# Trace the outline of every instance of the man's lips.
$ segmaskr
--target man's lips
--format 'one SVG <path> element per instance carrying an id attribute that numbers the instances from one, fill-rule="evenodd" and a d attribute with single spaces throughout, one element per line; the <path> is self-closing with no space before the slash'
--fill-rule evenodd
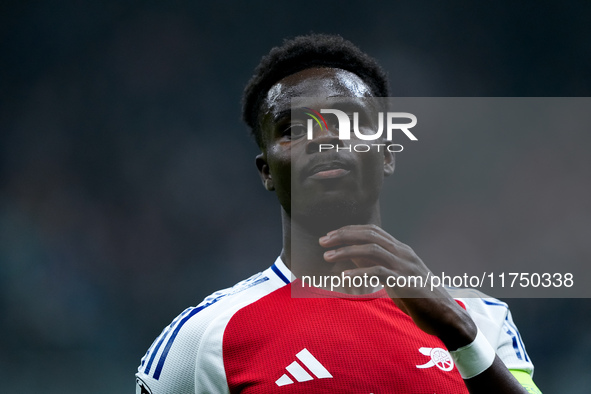
<path id="1" fill-rule="evenodd" d="M 350 171 L 345 169 L 339 168 L 338 169 L 326 170 L 321 171 L 317 172 L 310 176 L 308 177 L 311 179 L 328 179 L 339 178 L 344 176 L 350 173 Z"/>
<path id="2" fill-rule="evenodd" d="M 346 164 L 340 161 L 331 162 L 321 163 L 314 165 L 307 173 L 307 177 L 311 179 L 333 179 L 343 177 L 351 172 L 350 167 Z"/>

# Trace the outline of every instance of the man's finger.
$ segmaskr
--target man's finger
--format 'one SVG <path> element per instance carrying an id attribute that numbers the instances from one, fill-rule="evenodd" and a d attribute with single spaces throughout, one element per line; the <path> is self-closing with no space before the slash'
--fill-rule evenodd
<path id="1" fill-rule="evenodd" d="M 332 247 L 342 245 L 349 245 L 371 243 L 375 243 L 380 245 L 386 249 L 392 251 L 396 250 L 396 240 L 389 234 L 377 226 L 364 226 L 359 225 L 355 226 L 347 226 L 331 232 L 320 238 L 319 242 L 322 247 Z"/>
<path id="2" fill-rule="evenodd" d="M 328 251 L 324 253 L 324 259 L 328 262 L 334 263 L 342 261 L 350 260 L 357 264 L 356 262 L 360 262 L 358 266 L 391 265 L 392 259 L 398 260 L 398 258 L 385 249 L 380 245 L 373 243 L 369 244 L 357 245 L 351 245 Z"/>

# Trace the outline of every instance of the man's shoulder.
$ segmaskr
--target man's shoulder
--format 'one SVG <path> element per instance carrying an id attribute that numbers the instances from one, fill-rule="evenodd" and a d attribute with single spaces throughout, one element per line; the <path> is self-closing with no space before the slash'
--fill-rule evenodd
<path id="1" fill-rule="evenodd" d="M 236 306 L 241 307 L 245 306 L 274 291 L 291 282 L 287 278 L 290 274 L 286 271 L 279 258 L 271 267 L 248 278 L 239 282 L 233 286 L 215 292 L 208 296 L 198 305 L 194 308 L 198 310 L 198 313 L 203 319 L 221 315 L 225 310 L 235 309 Z"/>
<path id="2" fill-rule="evenodd" d="M 232 314 L 243 307 L 248 305 L 280 288 L 289 283 L 276 274 L 281 272 L 274 263 L 270 268 L 257 273 L 246 279 L 241 281 L 230 287 L 216 291 L 203 299 L 197 306 L 189 307 L 173 320 L 170 327 L 175 326 L 178 331 L 184 326 L 189 330 L 197 328 L 201 331 L 214 320 L 228 314 Z"/>
<path id="3" fill-rule="evenodd" d="M 461 301 L 465 306 L 467 311 L 493 347 L 498 355 L 507 367 L 511 370 L 515 370 L 524 371 L 532 375 L 534 367 L 528 355 L 520 333 L 514 321 L 508 304 L 502 301 L 475 290 L 471 289 L 455 289 L 449 292 L 455 299 Z"/>
<path id="4" fill-rule="evenodd" d="M 152 387 L 162 384 L 172 387 L 177 382 L 181 382 L 185 385 L 192 381 L 195 365 L 196 356 L 206 341 L 208 347 L 214 342 L 220 342 L 215 338 L 209 338 L 213 335 L 220 335 L 216 327 L 225 325 L 234 313 L 244 307 L 290 283 L 286 276 L 287 272 L 282 263 L 276 261 L 271 267 L 240 282 L 231 287 L 214 292 L 197 305 L 186 309 L 171 322 L 156 339 L 143 358 L 138 369 L 138 378 Z M 176 392 L 185 392 L 179 386 Z M 171 381 L 169 385 L 166 381 Z"/>
<path id="5" fill-rule="evenodd" d="M 490 319 L 497 320 L 504 320 L 508 313 L 509 307 L 507 303 L 492 297 L 475 289 L 459 288 L 446 288 L 449 293 L 453 298 L 462 303 L 469 314 L 474 318 L 474 315 L 482 316 L 486 316 Z"/>
<path id="6" fill-rule="evenodd" d="M 265 271 L 257 273 L 246 279 L 241 281 L 230 287 L 216 291 L 208 296 L 194 308 L 204 312 L 202 315 L 205 315 L 205 312 L 214 311 L 214 313 L 219 312 L 219 309 L 229 308 L 234 302 L 244 298 L 251 293 L 265 293 L 274 288 L 272 284 L 269 287 L 269 282 L 271 278 L 266 269 Z"/>

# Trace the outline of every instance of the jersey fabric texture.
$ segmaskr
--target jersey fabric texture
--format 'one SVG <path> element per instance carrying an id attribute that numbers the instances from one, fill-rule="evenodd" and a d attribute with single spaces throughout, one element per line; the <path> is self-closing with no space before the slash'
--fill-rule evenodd
<path id="1" fill-rule="evenodd" d="M 197 306 L 184 310 L 157 338 L 142 359 L 136 375 L 136 394 L 251 393 L 421 393 L 456 394 L 468 392 L 446 348 L 438 338 L 425 333 L 388 298 L 340 295 L 318 289 L 301 287 L 297 290 L 323 293 L 309 295 L 323 298 L 293 298 L 291 290 L 299 281 L 292 282 L 290 272 L 279 258 L 270 268 L 230 288 L 214 293 Z M 469 313 L 508 368 L 533 374 L 533 367 L 506 304 L 496 299 L 461 297 L 467 295 L 463 290 L 450 289 L 451 294 Z"/>

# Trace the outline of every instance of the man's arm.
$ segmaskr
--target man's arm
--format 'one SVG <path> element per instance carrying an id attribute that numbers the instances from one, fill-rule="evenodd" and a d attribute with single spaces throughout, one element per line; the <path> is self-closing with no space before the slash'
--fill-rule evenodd
<path id="1" fill-rule="evenodd" d="M 463 358 L 470 360 L 478 360 L 483 369 L 477 375 L 463 379 L 470 393 L 478 394 L 495 393 L 519 393 L 526 394 L 527 390 L 520 384 L 497 356 L 493 358 L 484 354 L 477 354 L 480 350 L 469 347 L 477 337 L 478 328 L 468 313 L 442 288 L 436 288 L 432 290 L 428 287 L 396 287 L 384 286 L 389 296 L 400 308 L 411 317 L 417 326 L 427 333 L 438 336 L 451 352 L 469 346 L 467 351 L 478 352 Z M 410 247 L 397 240 L 377 225 L 358 225 L 344 227 L 329 233 L 320 239 L 320 245 L 329 249 L 324 255 L 325 260 L 330 263 L 345 261 L 352 261 L 358 268 L 347 271 L 345 275 L 356 276 L 365 274 L 378 277 L 385 285 L 388 277 L 409 276 L 420 276 L 426 279 L 431 272 Z M 461 372 L 462 365 L 455 364 Z"/>

